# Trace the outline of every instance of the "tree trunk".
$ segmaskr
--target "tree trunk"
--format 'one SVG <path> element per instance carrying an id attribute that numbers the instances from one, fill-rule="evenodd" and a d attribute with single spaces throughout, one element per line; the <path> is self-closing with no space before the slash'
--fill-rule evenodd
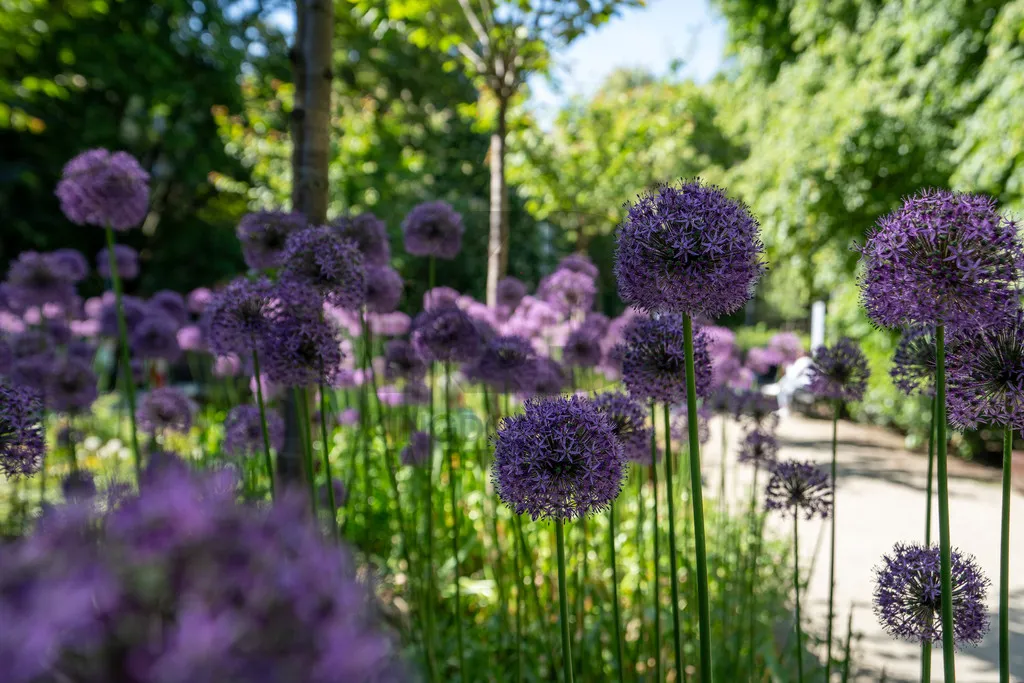
<path id="1" fill-rule="evenodd" d="M 491 137 L 489 155 L 490 177 L 490 200 L 486 295 L 486 301 L 489 306 L 495 306 L 497 297 L 497 283 L 507 273 L 509 236 L 507 200 L 507 190 L 505 172 L 506 139 L 507 135 L 506 123 L 508 99 L 499 95 L 498 109 L 496 127 Z"/>

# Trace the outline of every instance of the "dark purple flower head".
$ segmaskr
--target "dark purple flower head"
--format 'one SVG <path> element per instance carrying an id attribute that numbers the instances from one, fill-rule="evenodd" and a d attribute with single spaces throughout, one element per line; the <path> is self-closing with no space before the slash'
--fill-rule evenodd
<path id="1" fill-rule="evenodd" d="M 32 475 L 40 469 L 45 451 L 45 438 L 43 428 L 40 421 L 41 405 L 35 394 L 21 387 L 0 380 L 0 471 L 9 479 L 15 477 Z"/>
<path id="2" fill-rule="evenodd" d="M 540 396 L 548 396 L 560 394 L 564 391 L 567 385 L 567 376 L 561 365 L 554 359 L 544 356 L 539 356 L 536 361 L 536 366 L 534 370 L 534 385 L 531 392 L 522 392 Z"/>
<path id="3" fill-rule="evenodd" d="M 769 510 L 779 510 L 786 514 L 797 515 L 803 514 L 808 520 L 816 516 L 826 518 L 831 514 L 833 503 L 833 485 L 827 472 L 812 462 L 782 461 L 773 465 L 771 477 L 767 485 L 765 507 Z"/>
<path id="4" fill-rule="evenodd" d="M 763 467 L 771 467 L 777 459 L 779 448 L 778 441 L 771 432 L 756 428 L 747 433 L 740 445 L 738 457 L 738 462 L 754 464 Z"/>
<path id="5" fill-rule="evenodd" d="M 402 405 L 426 405 L 430 400 L 430 392 L 429 388 L 423 380 L 414 380 L 405 382 L 402 392 Z"/>
<path id="6" fill-rule="evenodd" d="M 43 330 L 38 328 L 29 328 L 10 337 L 10 348 L 13 359 L 18 360 L 42 354 L 52 355 L 54 351 L 54 343 L 52 337 Z"/>
<path id="7" fill-rule="evenodd" d="M 423 378 L 426 373 L 426 364 L 410 342 L 401 339 L 390 340 L 385 344 L 384 357 L 384 378 L 390 381 L 397 379 L 416 380 Z"/>
<path id="8" fill-rule="evenodd" d="M 853 402 L 859 401 L 863 398 L 870 372 L 867 359 L 860 347 L 850 339 L 844 337 L 831 346 L 820 346 L 813 352 L 809 391 L 820 398 Z"/>
<path id="9" fill-rule="evenodd" d="M 997 425 L 1018 430 L 1024 429 L 1024 312 L 1018 312 L 1012 323 L 999 328 L 992 328 L 958 334 L 949 346 L 947 380 L 947 400 L 950 422 L 959 429 L 975 429 L 981 424 Z"/>
<path id="10" fill-rule="evenodd" d="M 61 480 L 61 488 L 65 501 L 72 503 L 86 503 L 91 501 L 96 497 L 97 491 L 94 477 L 91 472 L 84 470 L 76 470 L 71 472 Z"/>
<path id="11" fill-rule="evenodd" d="M 687 408 L 672 410 L 670 424 L 671 436 L 678 440 L 688 442 L 689 434 L 689 421 Z M 698 439 L 700 444 L 705 444 L 709 442 L 711 437 L 710 426 L 710 420 L 713 414 L 709 405 L 702 404 L 698 409 Z"/>
<path id="12" fill-rule="evenodd" d="M 597 280 L 599 276 L 599 271 L 586 254 L 574 253 L 563 258 L 558 264 L 557 269 L 562 270 L 566 270 L 587 275 L 593 280 Z"/>
<path id="13" fill-rule="evenodd" d="M 631 394 L 639 398 L 647 398 L 666 403 L 677 403 L 686 400 L 686 383 L 683 321 L 679 314 L 662 314 L 652 318 L 641 318 L 634 321 L 626 332 L 625 355 L 623 361 L 623 381 Z M 694 335 L 695 383 L 698 397 L 704 397 L 710 392 L 712 381 L 712 370 L 705 336 L 699 328 Z"/>
<path id="14" fill-rule="evenodd" d="M 366 288 L 365 301 L 367 310 L 373 313 L 385 314 L 395 311 L 402 296 L 404 284 L 402 277 L 393 269 L 387 266 L 371 266 L 366 267 Z"/>
<path id="15" fill-rule="evenodd" d="M 173 362 L 181 356 L 181 349 L 178 343 L 177 334 L 179 327 L 178 323 L 160 309 L 151 310 L 129 333 L 129 341 L 133 356 L 142 359 L 164 359 Z"/>
<path id="16" fill-rule="evenodd" d="M 98 394 L 98 380 L 90 362 L 74 356 L 68 355 L 57 360 L 47 378 L 48 382 L 45 393 L 47 405 L 50 409 L 59 412 L 78 412 L 88 410 L 96 399 Z"/>
<path id="17" fill-rule="evenodd" d="M 112 153 L 105 149 L 93 149 L 82 153 L 70 160 L 64 167 L 61 181 L 57 184 L 56 192 L 62 211 L 71 222 L 81 225 L 95 225 L 121 231 L 137 227 L 146 217 L 149 200 L 149 175 L 130 154 L 123 152 Z"/>
<path id="18" fill-rule="evenodd" d="M 588 329 L 599 337 L 603 337 L 609 332 L 611 325 L 611 320 L 605 315 L 596 311 L 592 311 L 587 313 L 580 327 Z"/>
<path id="19" fill-rule="evenodd" d="M 456 306 L 461 296 L 457 291 L 449 287 L 443 286 L 439 286 L 425 292 L 423 302 L 423 309 L 424 311 L 443 306 Z"/>
<path id="20" fill-rule="evenodd" d="M 188 321 L 189 313 L 183 296 L 177 292 L 170 290 L 161 290 L 156 293 L 149 299 L 148 304 L 152 307 L 159 309 L 174 320 L 179 326 L 183 325 Z"/>
<path id="21" fill-rule="evenodd" d="M 65 320 L 57 318 L 46 318 L 41 323 L 41 327 L 49 337 L 53 344 L 59 346 L 64 346 L 70 343 L 73 337 L 73 333 L 69 325 Z"/>
<path id="22" fill-rule="evenodd" d="M 473 361 L 481 352 L 483 344 L 479 329 L 472 318 L 456 306 L 444 305 L 431 308 L 421 313 L 414 319 L 411 337 L 412 344 L 418 353 L 426 360 L 461 362 Z"/>
<path id="23" fill-rule="evenodd" d="M 53 260 L 59 272 L 63 273 L 66 277 L 77 283 L 86 278 L 89 273 L 89 265 L 87 260 L 83 254 L 76 249 L 68 248 L 62 248 L 54 251 L 49 254 Z"/>
<path id="24" fill-rule="evenodd" d="M 479 356 L 466 371 L 469 377 L 488 384 L 500 392 L 522 392 L 532 390 L 535 384 L 536 362 L 536 354 L 529 340 L 519 336 L 498 336 L 488 341 Z"/>
<path id="25" fill-rule="evenodd" d="M 416 431 L 410 434 L 409 441 L 401 452 L 401 460 L 404 465 L 414 467 L 423 467 L 429 463 L 432 450 L 430 435 L 426 432 L 420 431 Z"/>
<path id="26" fill-rule="evenodd" d="M 68 272 L 62 265 L 61 261 L 52 254 L 26 251 L 19 254 L 9 267 L 6 283 L 8 296 L 22 309 L 34 306 L 40 307 L 49 303 L 69 305 L 75 297 L 75 280 L 72 273 Z"/>
<path id="27" fill-rule="evenodd" d="M 45 402 L 46 391 L 58 357 L 52 353 L 44 353 L 21 358 L 16 360 L 10 372 L 10 379 Z"/>
<path id="28" fill-rule="evenodd" d="M 674 186 L 665 185 L 641 196 L 630 208 L 626 220 L 618 227 L 615 271 L 621 299 L 644 310 L 699 314 L 712 318 L 735 311 L 747 302 L 765 269 L 758 223 L 744 204 L 728 197 L 723 190 L 698 180 Z"/>
<path id="29" fill-rule="evenodd" d="M 204 323 L 209 347 L 215 354 L 224 355 L 229 353 L 248 354 L 258 347 L 273 328 L 282 314 L 282 309 L 290 309 L 300 293 L 309 291 L 295 286 L 276 286 L 266 279 L 249 280 L 244 278 L 236 278 L 223 289 L 216 293 L 204 312 Z M 307 305 L 312 306 L 312 300 Z"/>
<path id="30" fill-rule="evenodd" d="M 325 301 L 333 305 L 354 310 L 363 305 L 366 295 L 366 274 L 362 255 L 354 242 L 341 239 L 328 227 L 315 227 L 296 232 L 288 237 L 282 264 L 282 279 L 318 292 Z"/>
<path id="31" fill-rule="evenodd" d="M 387 265 L 391 257 L 390 247 L 385 223 L 370 212 L 366 212 L 353 216 L 341 216 L 329 225 L 340 238 L 354 242 L 357 246 L 362 255 L 364 263 L 368 266 L 375 266 L 382 267 Z"/>
<path id="32" fill-rule="evenodd" d="M 583 325 L 569 334 L 564 347 L 562 359 L 564 364 L 571 367 L 591 368 L 596 366 L 602 361 L 601 337 L 599 332 L 593 328 Z"/>
<path id="33" fill-rule="evenodd" d="M 520 280 L 514 277 L 505 277 L 498 281 L 497 288 L 496 301 L 497 305 L 506 307 L 510 310 L 515 309 L 527 292 L 525 284 Z"/>
<path id="34" fill-rule="evenodd" d="M 752 428 L 773 432 L 777 428 L 779 420 L 778 412 L 779 408 L 778 397 L 765 394 L 757 389 L 733 392 L 732 405 L 735 419 L 747 422 Z"/>
<path id="35" fill-rule="evenodd" d="M 583 273 L 561 269 L 556 271 L 542 281 L 538 288 L 538 296 L 556 310 L 564 315 L 570 315 L 578 311 L 586 312 L 592 308 L 596 292 L 596 287 L 594 279 Z"/>
<path id="36" fill-rule="evenodd" d="M 118 275 L 121 280 L 133 280 L 138 277 L 140 271 L 139 254 L 133 247 L 117 243 L 114 248 L 115 265 L 117 269 Z M 108 249 L 103 249 L 96 255 L 97 273 L 104 278 L 111 278 L 109 255 Z"/>
<path id="37" fill-rule="evenodd" d="M 1019 287 L 1024 261 L 1024 248 L 1015 223 L 1000 215 L 994 201 L 990 197 L 938 190 L 926 190 L 905 200 L 901 208 L 881 218 L 860 251 L 863 270 L 860 280 L 863 303 L 870 318 L 879 325 L 897 328 L 944 325 L 952 329 L 979 329 L 998 323 L 1013 314 L 1018 307 Z"/>
<path id="38" fill-rule="evenodd" d="M 154 389 L 143 396 L 137 410 L 137 419 L 140 427 L 150 433 L 163 432 L 169 430 L 179 432 L 188 432 L 192 425 L 193 415 L 195 407 L 192 401 L 179 389 L 172 387 L 164 387 Z"/>
<path id="39" fill-rule="evenodd" d="M 15 360 L 13 352 L 10 345 L 7 340 L 0 336 L 0 377 L 7 375 L 12 367 Z"/>
<path id="40" fill-rule="evenodd" d="M 264 341 L 261 352 L 265 360 L 266 373 L 269 380 L 283 386 L 297 387 L 314 385 L 321 382 L 330 383 L 337 373 L 343 358 L 340 343 L 335 330 L 330 324 L 319 319 L 286 315 L 279 319 Z"/>
<path id="41" fill-rule="evenodd" d="M 132 330 L 149 314 L 149 308 L 142 300 L 132 296 L 122 296 L 122 303 L 127 331 L 130 336 Z M 112 297 L 103 302 L 103 306 L 100 312 L 100 330 L 103 335 L 114 338 L 118 337 L 117 307 L 115 301 Z"/>
<path id="42" fill-rule="evenodd" d="M 402 225 L 406 252 L 416 256 L 429 256 L 449 260 L 455 258 L 461 249 L 464 227 L 461 215 L 447 203 L 442 201 L 433 201 L 419 204 L 410 211 L 405 218 Z"/>
<path id="43" fill-rule="evenodd" d="M 929 396 L 934 394 L 934 384 L 936 369 L 936 346 L 933 332 L 927 328 L 914 328 L 904 333 L 895 350 L 890 374 L 895 385 L 904 393 L 908 395 L 920 394 Z"/>
<path id="44" fill-rule="evenodd" d="M 254 405 L 240 405 L 231 409 L 225 418 L 224 425 L 225 433 L 224 452 L 233 456 L 245 456 L 264 453 L 264 444 L 259 407 Z M 280 452 L 283 443 L 284 431 L 284 423 L 282 417 L 274 411 L 266 410 L 266 425 L 271 448 Z"/>
<path id="45" fill-rule="evenodd" d="M 585 516 L 604 509 L 614 501 L 621 489 L 624 476 L 624 456 L 609 419 L 588 399 L 574 396 L 540 400 L 530 399 L 524 405 L 524 413 L 503 419 L 495 439 L 494 465 L 492 475 L 499 498 L 517 514 L 529 514 L 532 519 L 571 519 Z"/>
<path id="46" fill-rule="evenodd" d="M 308 224 L 304 215 L 296 212 L 262 211 L 245 215 L 238 224 L 236 234 L 240 242 L 246 264 L 252 269 L 257 270 L 277 268 L 282 264 L 286 242 L 291 234 L 308 228 Z"/>
<path id="47" fill-rule="evenodd" d="M 874 610 L 886 632 L 895 638 L 923 644 L 927 643 L 942 645 L 940 550 L 938 546 L 926 547 L 916 544 L 897 543 L 892 554 L 883 556 L 881 564 L 875 568 Z M 959 646 L 979 644 L 989 628 L 989 619 L 985 601 L 989 582 L 972 556 L 953 549 L 951 563 L 954 643 Z"/>
<path id="48" fill-rule="evenodd" d="M 607 392 L 597 395 L 593 400 L 594 406 L 606 416 L 611 424 L 613 434 L 621 446 L 626 459 L 637 463 L 650 464 L 651 460 L 650 448 L 651 430 L 646 423 L 646 410 L 642 404 L 624 392 Z"/>

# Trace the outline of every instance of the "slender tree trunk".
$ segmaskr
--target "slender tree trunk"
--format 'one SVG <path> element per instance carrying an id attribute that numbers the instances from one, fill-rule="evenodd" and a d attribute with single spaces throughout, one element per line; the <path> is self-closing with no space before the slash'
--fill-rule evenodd
<path id="1" fill-rule="evenodd" d="M 289 55 L 292 66 L 294 87 L 293 106 L 291 117 L 292 155 L 291 159 L 292 181 L 292 206 L 294 211 L 303 211 L 305 206 L 304 185 L 301 181 L 301 172 L 304 149 L 305 117 L 305 56 L 304 52 L 306 19 L 305 15 L 304 0 L 296 0 L 296 25 L 293 45 Z"/>
<path id="2" fill-rule="evenodd" d="M 508 244 L 509 240 L 505 162 L 507 129 L 506 124 L 508 99 L 496 92 L 499 100 L 496 127 L 492 134 L 489 153 L 490 177 L 490 204 L 486 294 L 486 301 L 489 306 L 496 306 L 497 282 L 506 275 L 508 264 Z"/>

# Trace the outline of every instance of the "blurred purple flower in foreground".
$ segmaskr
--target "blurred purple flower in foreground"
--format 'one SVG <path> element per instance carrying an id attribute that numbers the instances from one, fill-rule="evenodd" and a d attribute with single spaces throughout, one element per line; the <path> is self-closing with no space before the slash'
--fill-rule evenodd
<path id="1" fill-rule="evenodd" d="M 55 192 L 60 202 L 62 212 L 71 222 L 81 225 L 89 224 L 121 231 L 131 229 L 141 224 L 147 213 L 149 200 L 149 175 L 130 154 L 123 152 L 112 153 L 105 149 L 93 149 L 82 153 L 69 161 L 65 166 Z"/>

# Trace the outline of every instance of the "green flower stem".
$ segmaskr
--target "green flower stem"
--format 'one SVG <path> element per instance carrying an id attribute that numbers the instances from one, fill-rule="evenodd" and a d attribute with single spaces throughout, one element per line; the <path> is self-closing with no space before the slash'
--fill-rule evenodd
<path id="1" fill-rule="evenodd" d="M 829 571 L 828 613 L 827 622 L 827 651 L 825 667 L 825 681 L 831 681 L 834 612 L 835 566 L 836 544 L 836 519 L 837 497 L 836 493 L 837 473 L 837 431 L 838 421 L 841 409 L 841 401 L 837 400 L 834 403 L 832 430 L 831 482 L 833 493 L 833 507 L 830 519 L 830 548 Z"/>
<path id="2" fill-rule="evenodd" d="M 930 421 L 928 443 L 928 455 L 926 509 L 925 542 L 926 547 L 930 547 L 931 541 L 933 484 L 934 480 L 935 448 L 935 434 L 938 418 L 938 403 L 933 395 L 930 402 Z M 921 664 L 921 683 L 930 683 L 931 675 L 932 643 L 929 641 L 922 643 Z"/>
<path id="3" fill-rule="evenodd" d="M 613 614 L 615 629 L 615 658 L 618 683 L 624 683 L 622 634 L 622 630 L 619 600 L 616 550 L 616 534 L 615 501 L 611 502 L 608 513 L 609 521 L 609 543 L 612 580 Z"/>
<path id="4" fill-rule="evenodd" d="M 519 543 L 515 539 L 513 540 L 514 550 L 514 563 L 516 582 L 515 605 L 515 641 L 516 663 L 516 683 L 522 683 L 522 620 L 523 576 L 521 570 L 521 551 Z M 518 518 L 515 523 L 519 522 Z"/>
<path id="5" fill-rule="evenodd" d="M 582 553 L 582 559 L 577 574 L 577 614 L 578 628 L 580 636 L 577 660 L 578 664 L 578 670 L 577 674 L 581 679 L 585 678 L 585 642 L 586 638 L 585 623 L 586 594 L 587 590 L 587 562 L 588 540 L 587 518 L 580 519 L 580 542 Z"/>
<path id="6" fill-rule="evenodd" d="M 844 661 L 842 676 L 842 683 L 847 683 L 849 677 L 851 658 L 852 630 L 853 614 L 853 606 L 851 603 L 848 619 L 847 631 L 844 652 Z M 930 683 L 930 664 L 929 666 L 929 679 L 923 679 L 923 683 Z M 930 655 L 930 646 L 928 651 Z"/>
<path id="7" fill-rule="evenodd" d="M 795 616 L 796 640 L 796 649 L 798 676 L 798 683 L 803 683 L 803 663 L 802 640 L 802 632 L 800 602 L 799 546 L 798 539 L 798 521 L 799 517 L 798 510 L 793 509 L 794 561 Z"/>
<path id="8" fill-rule="evenodd" d="M 124 394 L 128 405 L 133 461 L 137 484 L 141 476 L 142 464 L 137 432 L 134 383 L 132 375 L 126 323 L 124 315 L 122 282 L 118 271 L 115 253 L 115 243 L 113 230 L 109 224 L 106 227 L 106 236 L 110 277 L 114 288 L 121 362 L 121 370 Z"/>
<path id="9" fill-rule="evenodd" d="M 668 506 L 668 526 L 670 554 L 670 585 L 672 601 L 673 636 L 674 659 L 676 670 L 676 680 L 684 680 L 686 674 L 682 651 L 682 636 L 679 615 L 679 607 L 677 557 L 673 482 L 669 405 L 666 402 L 663 406 L 663 424 L 665 447 L 664 461 L 665 465 L 666 495 Z"/>
<path id="10" fill-rule="evenodd" d="M 654 581 L 653 589 L 654 607 L 655 682 L 661 683 L 662 679 L 661 660 L 661 646 L 660 565 L 659 531 L 658 526 L 659 519 L 658 500 L 658 477 L 656 457 L 657 457 L 655 408 L 653 400 L 651 406 L 651 418 L 652 424 L 651 435 L 651 472 L 653 495 L 653 518 L 652 522 Z"/>
<path id="11" fill-rule="evenodd" d="M 555 519 L 555 529 L 557 553 L 560 617 L 563 660 L 563 683 L 573 683 L 572 652 L 568 618 L 569 620 L 568 602 L 566 592 L 566 579 L 565 558 L 564 523 L 562 519 Z"/>
<path id="12" fill-rule="evenodd" d="M 320 408 L 320 419 L 322 450 L 322 458 L 330 508 L 330 524 L 334 541 L 340 541 L 340 535 L 337 517 L 338 509 L 334 490 L 332 468 L 330 460 L 330 443 L 328 435 L 327 421 L 328 417 L 326 395 L 326 388 L 322 379 L 319 386 Z M 321 378 L 323 375 L 321 362 Z"/>
<path id="13" fill-rule="evenodd" d="M 271 499 L 273 500 L 275 496 L 275 488 L 274 469 L 271 454 L 269 434 L 267 424 L 264 398 L 262 388 L 261 375 L 258 354 L 255 348 L 252 351 L 252 357 L 254 373 L 254 377 L 257 389 L 257 400 L 259 409 L 260 417 L 261 430 L 264 448 L 265 465 L 267 472 L 269 483 Z"/>
<path id="14" fill-rule="evenodd" d="M 683 315 L 684 321 L 684 334 L 687 394 L 687 408 L 689 435 L 689 448 L 691 483 L 691 496 L 693 511 L 697 582 L 699 629 L 700 673 L 702 683 L 711 683 L 713 676 L 711 651 L 711 630 L 709 602 L 709 585 L 707 567 L 701 472 L 699 433 L 695 379 L 694 350 L 692 320 L 688 313 Z"/>
<path id="15" fill-rule="evenodd" d="M 300 435 L 303 441 L 303 448 L 307 481 L 309 487 L 311 507 L 314 519 L 318 519 L 318 504 L 312 453 L 311 424 L 308 401 L 308 391 L 304 388 L 298 388 L 294 391 L 300 420 L 302 424 Z"/>
<path id="16" fill-rule="evenodd" d="M 1010 683 L 1009 657 L 1010 653 L 1009 628 L 1009 565 L 1010 543 L 1010 515 L 1012 464 L 1012 452 L 1013 430 L 1008 425 L 1004 430 L 1002 485 L 1001 536 L 999 594 L 999 657 L 1000 683 Z"/>
<path id="17" fill-rule="evenodd" d="M 645 517 L 646 502 L 644 498 L 644 484 L 643 477 L 635 476 L 636 488 L 637 514 L 635 525 L 637 557 L 637 565 L 640 569 L 638 581 L 638 590 L 642 590 L 648 580 L 647 567 L 644 550 L 645 546 L 644 530 L 646 522 Z M 635 646 L 634 671 L 638 670 L 636 665 L 643 661 L 645 641 L 644 637 L 645 629 L 640 629 Z M 642 601 L 634 600 L 634 618 L 643 624 L 643 608 Z"/>
<path id="18" fill-rule="evenodd" d="M 947 462 L 945 355 L 945 330 L 943 325 L 937 325 L 936 330 L 936 399 L 938 406 L 938 419 L 936 425 L 938 490 L 940 549 L 941 609 L 943 647 L 944 683 L 955 683 L 955 653 L 951 559 L 951 551 Z"/>
<path id="19" fill-rule="evenodd" d="M 755 663 L 755 631 L 757 608 L 757 586 L 759 570 L 759 559 L 763 535 L 760 522 L 762 518 L 757 508 L 758 481 L 760 470 L 760 463 L 755 463 L 751 497 L 750 513 L 751 529 L 754 540 L 753 552 L 751 554 L 751 567 L 748 588 L 749 607 L 748 614 L 748 637 L 749 641 L 748 658 L 748 674 L 753 675 Z"/>
<path id="20" fill-rule="evenodd" d="M 454 569 L 455 609 L 455 618 L 460 679 L 465 673 L 465 663 L 461 607 L 460 567 L 459 554 L 459 509 L 457 503 L 459 478 L 455 467 L 451 416 L 450 389 L 451 376 L 450 371 L 450 364 L 446 361 L 444 365 L 444 376 L 445 380 L 444 391 L 445 415 L 445 444 L 449 474 L 449 483 L 450 503 L 452 511 L 452 524 L 451 533 Z"/>

